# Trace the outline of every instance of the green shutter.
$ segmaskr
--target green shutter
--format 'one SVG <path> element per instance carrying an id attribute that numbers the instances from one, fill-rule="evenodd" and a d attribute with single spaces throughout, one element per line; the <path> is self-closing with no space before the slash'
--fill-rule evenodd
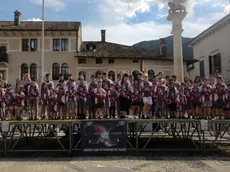
<path id="1" fill-rule="evenodd" d="M 218 68 L 218 72 L 221 73 L 221 54 L 219 52 L 217 55 L 217 60 Z"/>
<path id="2" fill-rule="evenodd" d="M 213 73 L 213 69 L 212 56 L 209 56 L 209 74 L 212 74 Z"/>

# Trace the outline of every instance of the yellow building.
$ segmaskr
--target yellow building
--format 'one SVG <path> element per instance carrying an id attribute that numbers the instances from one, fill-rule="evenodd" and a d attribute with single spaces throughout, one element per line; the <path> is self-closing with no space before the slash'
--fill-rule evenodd
<path id="1" fill-rule="evenodd" d="M 91 75 L 95 73 L 95 71 L 100 69 L 105 71 L 107 73 L 112 73 L 116 76 L 117 74 L 126 72 L 130 74 L 135 70 L 143 70 L 148 71 L 152 69 L 157 73 L 162 71 L 167 75 L 173 75 L 173 58 L 167 57 L 167 54 L 163 56 L 154 52 L 135 47 L 106 42 L 106 31 L 101 29 L 101 41 L 86 42 L 82 41 L 82 26 L 80 22 L 69 22 L 45 21 L 45 27 L 44 54 L 45 58 L 44 69 L 44 73 L 50 73 L 53 80 L 58 80 L 58 73 L 63 73 L 67 79 L 68 73 L 72 73 L 73 77 L 77 78 L 80 72 L 84 73 L 87 81 L 89 81 Z M 14 84 L 16 79 L 21 79 L 25 73 L 29 73 L 33 76 L 40 77 L 39 73 L 41 72 L 41 38 L 42 22 L 24 21 L 20 21 L 21 12 L 14 11 L 14 21 L 0 21 L 0 71 L 8 81 L 9 83 Z"/>

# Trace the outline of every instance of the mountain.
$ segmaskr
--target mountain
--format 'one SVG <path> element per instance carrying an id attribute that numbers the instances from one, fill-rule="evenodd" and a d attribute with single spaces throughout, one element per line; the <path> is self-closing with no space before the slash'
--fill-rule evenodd
<path id="1" fill-rule="evenodd" d="M 133 46 L 146 49 L 147 50 L 155 51 L 156 52 L 160 52 L 160 41 L 159 39 L 157 40 L 144 41 L 134 44 Z M 183 57 L 192 58 L 193 58 L 193 48 L 188 47 L 187 44 L 189 42 L 194 38 L 188 38 L 182 37 L 183 54 Z M 162 38 L 166 40 L 166 44 L 168 49 L 168 54 L 173 54 L 173 36 L 169 36 L 165 38 Z"/>

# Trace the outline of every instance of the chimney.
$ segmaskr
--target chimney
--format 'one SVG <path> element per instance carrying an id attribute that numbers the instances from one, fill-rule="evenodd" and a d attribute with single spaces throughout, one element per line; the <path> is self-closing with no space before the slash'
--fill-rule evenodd
<path id="1" fill-rule="evenodd" d="M 160 39 L 160 55 L 166 57 L 168 53 L 167 54 L 167 49 L 166 40 L 164 39 Z"/>
<path id="2" fill-rule="evenodd" d="M 101 30 L 101 42 L 105 42 L 106 32 L 106 30 Z"/>
<path id="3" fill-rule="evenodd" d="M 19 26 L 20 24 L 20 19 L 21 13 L 20 12 L 16 10 L 14 13 L 14 26 Z"/>

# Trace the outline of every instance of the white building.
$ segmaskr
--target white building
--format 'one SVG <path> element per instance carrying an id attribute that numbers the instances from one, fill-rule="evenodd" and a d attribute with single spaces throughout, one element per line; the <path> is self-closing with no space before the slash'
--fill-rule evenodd
<path id="1" fill-rule="evenodd" d="M 192 40 L 188 45 L 188 46 L 193 47 L 194 55 L 195 58 L 199 60 L 199 63 L 196 63 L 195 66 L 196 70 L 194 75 L 199 75 L 203 77 L 206 76 L 211 77 L 211 76 L 215 70 L 218 70 L 220 73 L 224 78 L 226 82 L 230 82 L 230 14 L 229 14 L 223 18 L 213 25 L 204 31 Z"/>

